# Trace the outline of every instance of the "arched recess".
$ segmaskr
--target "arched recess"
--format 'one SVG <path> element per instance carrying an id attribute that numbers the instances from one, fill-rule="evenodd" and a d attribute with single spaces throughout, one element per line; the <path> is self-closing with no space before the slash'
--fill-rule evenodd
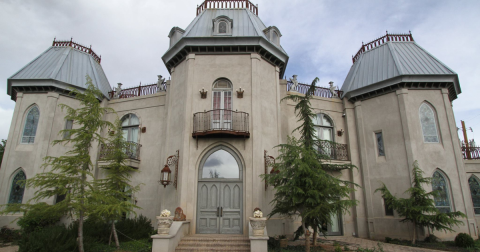
<path id="1" fill-rule="evenodd" d="M 33 103 L 27 110 L 26 115 L 24 121 L 22 134 L 21 143 L 26 144 L 33 144 L 35 140 L 36 133 L 40 116 L 40 111 L 37 105 Z"/>
<path id="2" fill-rule="evenodd" d="M 469 179 L 468 181 L 470 189 L 472 201 L 474 209 L 475 214 L 478 215 L 480 214 L 480 180 L 474 175 L 472 175 Z"/>
<path id="3" fill-rule="evenodd" d="M 13 174 L 12 172 L 12 176 L 10 180 L 10 190 L 8 200 L 8 204 L 20 204 L 22 203 L 25 189 L 25 187 L 19 184 L 20 181 L 25 180 L 27 179 L 24 171 L 22 168 L 18 168 Z"/>
<path id="4" fill-rule="evenodd" d="M 211 234 L 243 234 L 243 166 L 239 156 L 231 149 L 224 145 L 219 145 L 209 150 L 202 158 L 199 165 L 198 174 L 197 206 L 196 221 L 196 233 Z"/>
<path id="5" fill-rule="evenodd" d="M 440 212 L 447 213 L 452 211 L 452 201 L 451 194 L 450 185 L 448 177 L 444 172 L 439 169 L 436 169 L 432 176 L 432 191 L 438 191 L 437 196 L 434 197 L 435 206 Z"/>
<path id="6" fill-rule="evenodd" d="M 420 124 L 422 129 L 423 137 L 425 143 L 437 143 L 440 141 L 439 136 L 437 117 L 436 111 L 432 104 L 428 102 L 425 101 L 420 105 L 419 110 L 419 114 Z"/>

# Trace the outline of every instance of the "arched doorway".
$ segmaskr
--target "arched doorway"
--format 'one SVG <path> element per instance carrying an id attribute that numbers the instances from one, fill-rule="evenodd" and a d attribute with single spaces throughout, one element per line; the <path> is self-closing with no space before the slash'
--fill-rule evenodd
<path id="1" fill-rule="evenodd" d="M 199 166 L 196 229 L 196 233 L 203 234 L 243 234 L 243 171 L 241 163 L 237 155 L 231 150 L 224 146 L 219 146 L 206 153 Z"/>

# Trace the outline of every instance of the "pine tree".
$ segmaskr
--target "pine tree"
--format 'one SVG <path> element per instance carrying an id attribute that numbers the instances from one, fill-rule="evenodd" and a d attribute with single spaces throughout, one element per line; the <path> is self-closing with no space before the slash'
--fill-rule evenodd
<path id="1" fill-rule="evenodd" d="M 400 222 L 411 222 L 413 225 L 413 231 L 412 244 L 415 244 L 416 238 L 416 227 L 426 227 L 433 230 L 446 231 L 454 232 L 453 227 L 464 223 L 456 218 L 466 218 L 466 215 L 459 211 L 446 213 L 441 213 L 435 206 L 434 197 L 438 195 L 438 191 L 434 191 L 427 193 L 422 184 L 430 185 L 432 179 L 423 177 L 423 171 L 419 168 L 417 160 L 415 161 L 413 171 L 412 169 L 413 180 L 409 189 L 405 193 L 409 194 L 410 198 L 398 198 L 392 195 L 385 184 L 374 192 L 380 191 L 387 207 L 390 207 L 397 211 L 398 214 L 404 218 Z"/>
<path id="2" fill-rule="evenodd" d="M 115 133 L 108 145 L 109 152 L 104 160 L 108 164 L 100 167 L 105 171 L 106 175 L 105 179 L 98 179 L 96 185 L 96 190 L 101 192 L 95 200 L 99 203 L 95 209 L 94 214 L 102 217 L 111 223 L 112 232 L 115 242 L 117 248 L 119 248 L 119 242 L 115 227 L 115 221 L 121 220 L 123 216 L 134 213 L 134 209 L 139 209 L 131 199 L 131 195 L 139 190 L 139 185 L 133 186 L 130 181 L 131 175 L 135 170 L 126 164 L 127 155 L 125 150 L 135 151 L 136 145 L 132 145 L 124 139 L 122 132 L 121 122 L 117 120 Z"/>
<path id="3" fill-rule="evenodd" d="M 281 100 L 291 100 L 296 102 L 295 112 L 301 125 L 294 130 L 300 132 L 300 139 L 289 136 L 286 144 L 279 144 L 279 154 L 274 168 L 278 173 L 267 174 L 262 176 L 268 183 L 275 186 L 275 196 L 271 203 L 274 205 L 272 212 L 268 215 L 269 219 L 276 214 L 289 217 L 301 216 L 302 225 L 296 232 L 297 237 L 305 232 L 305 250 L 310 252 L 309 232 L 306 228 L 310 227 L 316 232 L 326 232 L 321 229 L 321 224 L 331 224 L 331 216 L 339 212 L 345 212 L 358 203 L 349 197 L 356 185 L 348 181 L 341 180 L 338 176 L 332 175 L 341 167 L 323 165 L 323 161 L 327 158 L 319 148 L 319 142 L 313 122 L 314 115 L 311 108 L 310 99 L 314 92 L 316 84 L 319 79 L 315 78 L 305 96 L 301 95 L 289 95 Z M 354 167 L 348 165 L 341 168 L 350 169 Z"/>
<path id="4" fill-rule="evenodd" d="M 24 205 L 9 206 L 5 211 L 15 211 L 28 209 L 31 203 L 61 195 L 65 195 L 65 199 L 52 206 L 48 206 L 51 212 L 66 214 L 70 217 L 78 218 L 78 246 L 80 252 L 84 252 L 83 239 L 83 222 L 85 217 L 92 212 L 93 206 L 90 202 L 92 198 L 98 198 L 100 192 L 94 190 L 94 177 L 92 171 L 94 166 L 90 154 L 93 143 L 104 143 L 104 139 L 100 134 L 101 130 L 108 127 L 112 128 L 113 124 L 102 119 L 106 113 L 114 111 L 111 109 L 102 107 L 98 98 L 104 95 L 96 88 L 95 88 L 90 77 L 86 76 L 86 84 L 87 88 L 82 92 L 73 89 L 70 94 L 80 101 L 80 107 L 76 109 L 64 104 L 60 104 L 61 109 L 66 111 L 65 120 L 73 120 L 76 126 L 72 129 L 65 129 L 60 131 L 58 135 L 63 136 L 67 133 L 71 137 L 53 141 L 53 145 L 59 144 L 72 146 L 71 150 L 66 152 L 64 156 L 56 157 L 48 156 L 44 158 L 45 163 L 42 166 L 45 172 L 40 173 L 25 182 L 26 186 L 36 188 L 34 196 Z"/>

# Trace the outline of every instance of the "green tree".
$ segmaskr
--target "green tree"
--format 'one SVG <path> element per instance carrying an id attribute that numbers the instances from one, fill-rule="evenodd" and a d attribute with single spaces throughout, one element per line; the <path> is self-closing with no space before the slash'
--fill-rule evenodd
<path id="1" fill-rule="evenodd" d="M 3 139 L 2 139 L 0 143 L 0 168 L 2 163 L 4 152 L 5 152 L 6 144 L 7 140 Z"/>
<path id="2" fill-rule="evenodd" d="M 261 175 L 268 183 L 275 186 L 275 193 L 274 198 L 271 202 L 274 206 L 272 212 L 268 214 L 269 218 L 277 214 L 290 217 L 300 216 L 302 220 L 302 225 L 296 232 L 297 236 L 304 232 L 306 237 L 305 245 L 306 251 L 310 251 L 309 232 L 305 232 L 309 226 L 314 229 L 315 233 L 319 231 L 324 232 L 321 228 L 321 224 L 331 224 L 331 216 L 339 212 L 345 212 L 357 204 L 356 200 L 350 200 L 350 195 L 355 189 L 356 185 L 348 181 L 341 180 L 338 170 L 343 169 L 352 169 L 354 166 L 330 166 L 324 165 L 322 160 L 328 159 L 324 151 L 319 150 L 319 142 L 313 122 L 314 113 L 311 108 L 310 100 L 313 95 L 318 78 L 315 78 L 305 96 L 301 95 L 289 95 L 282 99 L 296 102 L 295 112 L 301 125 L 294 130 L 300 132 L 300 139 L 289 136 L 286 144 L 279 144 L 279 154 L 274 168 L 278 173 Z"/>
<path id="3" fill-rule="evenodd" d="M 105 179 L 97 179 L 97 190 L 102 192 L 97 199 L 98 205 L 95 209 L 94 214 L 102 217 L 111 223 L 111 228 L 117 249 L 119 246 L 119 242 L 115 227 L 115 221 L 121 220 L 123 216 L 134 213 L 134 209 L 140 209 L 131 201 L 131 195 L 139 190 L 139 185 L 133 186 L 130 179 L 132 173 L 137 171 L 126 164 L 127 157 L 126 150 L 132 151 L 136 151 L 137 146 L 125 141 L 122 132 L 121 122 L 117 119 L 116 124 L 116 130 L 108 146 L 109 152 L 104 160 L 108 164 L 100 167 L 106 172 Z"/>
<path id="4" fill-rule="evenodd" d="M 427 193 L 422 184 L 430 185 L 432 178 L 423 178 L 423 171 L 419 168 L 417 160 L 415 161 L 413 171 L 412 169 L 413 180 L 409 189 L 404 192 L 411 196 L 408 198 L 398 198 L 392 195 L 385 184 L 374 192 L 380 191 L 387 207 L 390 207 L 397 211 L 398 214 L 404 218 L 400 222 L 409 222 L 413 223 L 413 231 L 412 244 L 415 244 L 416 238 L 416 227 L 426 227 L 433 230 L 446 231 L 454 232 L 453 227 L 464 223 L 456 218 L 466 218 L 466 215 L 459 211 L 446 213 L 440 212 L 435 206 L 434 197 L 438 195 L 438 191 L 434 191 Z"/>
<path id="5" fill-rule="evenodd" d="M 94 205 L 90 202 L 92 198 L 99 198 L 101 193 L 94 190 L 94 177 L 92 171 L 94 167 L 90 155 L 92 144 L 96 142 L 100 143 L 104 143 L 105 139 L 100 135 L 101 130 L 108 127 L 113 128 L 113 124 L 102 119 L 107 112 L 113 112 L 112 109 L 102 107 L 98 98 L 103 97 L 101 92 L 94 86 L 90 77 L 86 75 L 86 90 L 82 92 L 73 89 L 70 94 L 80 101 L 80 107 L 76 109 L 64 104 L 60 104 L 61 109 L 66 111 L 65 120 L 73 120 L 78 127 L 71 129 L 60 130 L 59 135 L 63 136 L 66 133 L 72 137 L 53 141 L 53 145 L 62 144 L 68 144 L 72 146 L 70 151 L 67 151 L 64 156 L 56 157 L 48 156 L 44 158 L 45 163 L 42 166 L 44 172 L 38 174 L 32 178 L 26 180 L 26 186 L 36 188 L 34 197 L 28 201 L 26 205 L 8 206 L 6 211 L 13 212 L 28 209 L 30 203 L 54 197 L 58 195 L 65 195 L 65 199 L 54 205 L 49 207 L 51 212 L 66 214 L 72 218 L 78 218 L 78 246 L 80 252 L 84 252 L 83 237 L 83 224 L 85 216 L 92 212 Z"/>

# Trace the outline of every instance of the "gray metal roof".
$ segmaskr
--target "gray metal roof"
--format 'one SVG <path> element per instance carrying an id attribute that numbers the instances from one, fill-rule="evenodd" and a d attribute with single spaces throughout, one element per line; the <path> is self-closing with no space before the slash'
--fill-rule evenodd
<path id="1" fill-rule="evenodd" d="M 271 42 L 269 40 L 263 31 L 267 28 L 260 18 L 248 9 L 244 8 L 236 9 L 207 9 L 200 13 L 187 27 L 179 40 L 169 46 L 170 47 L 162 57 L 163 60 L 169 70 L 172 65 L 167 63 L 180 55 L 183 59 L 182 51 L 185 47 L 192 46 L 253 46 L 260 47 L 274 56 L 284 64 L 283 71 L 288 61 L 288 54 L 281 46 Z M 232 35 L 224 36 L 218 36 L 214 35 L 213 26 L 213 19 L 221 16 L 226 16 L 233 20 Z"/>
<path id="2" fill-rule="evenodd" d="M 363 53 L 359 57 L 352 66 L 343 84 L 341 89 L 347 99 L 370 92 L 383 89 L 389 86 L 402 82 L 453 82 L 456 94 L 462 93 L 460 87 L 457 74 L 413 41 L 403 41 L 399 42 L 389 41 Z"/>
<path id="3" fill-rule="evenodd" d="M 21 86 L 23 82 L 14 82 L 17 80 L 38 80 L 38 84 L 33 84 L 40 86 L 45 85 L 39 80 L 53 80 L 57 87 L 67 90 L 72 87 L 85 89 L 86 75 L 90 76 L 94 85 L 108 98 L 108 94 L 111 90 L 108 80 L 101 66 L 92 56 L 85 52 L 73 48 L 69 46 L 63 47 L 52 46 L 8 79 L 8 83 L 7 94 L 12 95 L 12 86 Z"/>

